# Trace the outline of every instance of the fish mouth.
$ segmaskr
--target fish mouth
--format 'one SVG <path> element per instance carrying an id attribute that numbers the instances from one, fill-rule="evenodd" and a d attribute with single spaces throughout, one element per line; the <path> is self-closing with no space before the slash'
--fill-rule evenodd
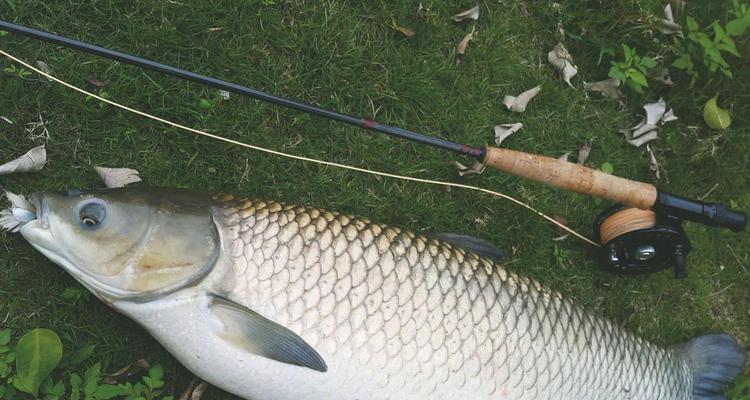
<path id="1" fill-rule="evenodd" d="M 39 227 L 43 229 L 49 229 L 49 211 L 41 193 L 34 193 L 29 196 L 29 202 L 34 206 L 36 219 L 39 223 Z"/>

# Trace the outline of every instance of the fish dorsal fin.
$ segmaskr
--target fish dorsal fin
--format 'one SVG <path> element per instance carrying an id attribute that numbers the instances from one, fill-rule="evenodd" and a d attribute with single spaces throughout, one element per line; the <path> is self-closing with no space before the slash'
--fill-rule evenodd
<path id="1" fill-rule="evenodd" d="M 280 362 L 305 367 L 322 372 L 327 372 L 327 365 L 319 354 L 299 336 L 290 330 L 260 315 L 252 310 L 226 298 L 214 295 L 209 304 L 209 308 L 221 321 L 225 327 L 225 338 L 239 344 L 244 348 L 253 353 Z"/>
<path id="2" fill-rule="evenodd" d="M 453 233 L 439 232 L 432 232 L 425 235 L 429 238 L 443 241 L 470 251 L 475 253 L 481 256 L 489 258 L 497 262 L 501 261 L 505 259 L 505 253 L 487 241 L 482 239 L 467 235 Z"/>

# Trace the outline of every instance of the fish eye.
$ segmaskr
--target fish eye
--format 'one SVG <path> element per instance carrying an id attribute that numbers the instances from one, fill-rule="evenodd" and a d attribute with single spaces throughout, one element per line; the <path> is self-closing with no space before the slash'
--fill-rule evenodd
<path id="1" fill-rule="evenodd" d="M 106 216 L 106 210 L 105 205 L 98 201 L 93 201 L 85 204 L 80 207 L 79 212 L 79 220 L 81 224 L 87 227 L 95 227 L 102 223 Z"/>

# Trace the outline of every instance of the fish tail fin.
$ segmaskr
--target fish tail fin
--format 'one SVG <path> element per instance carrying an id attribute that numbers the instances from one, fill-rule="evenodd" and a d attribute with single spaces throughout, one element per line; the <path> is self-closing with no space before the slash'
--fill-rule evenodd
<path id="1" fill-rule="evenodd" d="M 720 400 L 725 399 L 722 393 L 727 384 L 731 382 L 741 371 L 745 365 L 746 357 L 745 351 L 733 337 L 727 334 L 711 334 L 697 337 L 681 345 L 682 352 L 692 375 L 693 386 L 692 390 L 693 400 Z"/>

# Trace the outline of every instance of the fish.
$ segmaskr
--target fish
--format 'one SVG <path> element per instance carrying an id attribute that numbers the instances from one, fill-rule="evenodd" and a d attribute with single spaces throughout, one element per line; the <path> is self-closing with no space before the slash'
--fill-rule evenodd
<path id="1" fill-rule="evenodd" d="M 503 254 L 484 240 L 453 234 L 425 235 L 324 209 L 226 194 L 213 195 L 187 190 L 136 186 L 89 192 L 37 193 L 13 206 L 29 208 L 32 217 L 11 225 L 37 250 L 64 269 L 102 301 L 138 323 L 190 371 L 207 382 L 241 398 L 259 400 L 296 399 L 514 399 L 721 399 L 723 389 L 742 370 L 746 360 L 745 349 L 729 334 L 712 333 L 664 348 L 642 339 L 533 280 L 505 268 L 497 259 Z"/>

